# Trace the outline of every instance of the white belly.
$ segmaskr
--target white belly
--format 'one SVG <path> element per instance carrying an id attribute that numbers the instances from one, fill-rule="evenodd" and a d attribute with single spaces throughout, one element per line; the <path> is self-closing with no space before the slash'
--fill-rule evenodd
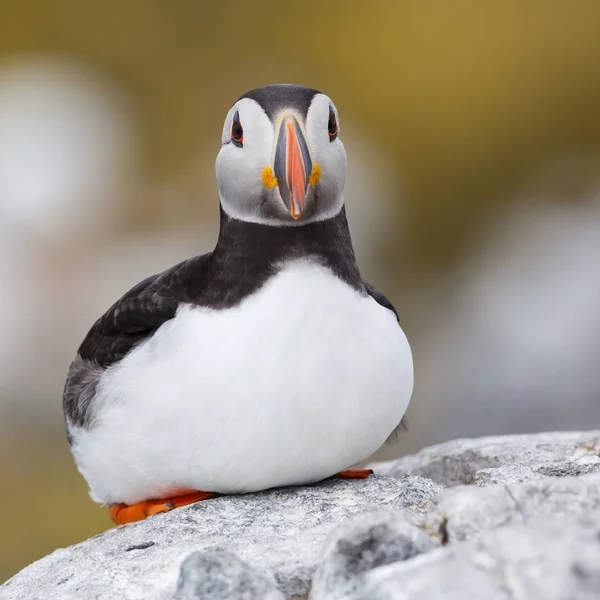
<path id="1" fill-rule="evenodd" d="M 221 310 L 182 306 L 175 317 L 103 375 L 97 389 L 95 421 L 90 430 L 76 429 L 73 433 L 73 454 L 95 500 L 102 502 L 132 502 L 165 496 L 182 489 L 237 493 L 319 481 L 366 458 L 378 448 L 398 424 L 409 403 L 413 385 L 413 371 L 410 347 L 392 312 L 356 292 L 327 269 L 303 260 L 287 266 L 236 308 Z"/>

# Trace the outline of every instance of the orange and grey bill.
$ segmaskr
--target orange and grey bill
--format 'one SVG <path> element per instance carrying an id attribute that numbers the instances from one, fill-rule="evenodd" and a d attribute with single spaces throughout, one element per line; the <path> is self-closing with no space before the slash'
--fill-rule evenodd
<path id="1" fill-rule="evenodd" d="M 313 174 L 313 165 L 305 135 L 298 119 L 293 115 L 287 115 L 282 119 L 277 136 L 273 168 L 275 177 L 283 203 L 293 218 L 298 219 L 304 214 L 307 189 L 310 178 Z M 273 179 L 264 175 L 270 175 L 263 170 L 263 182 L 268 188 Z M 315 174 L 312 180 L 313 184 L 318 183 L 318 178 Z"/>
<path id="2" fill-rule="evenodd" d="M 286 141 L 286 177 L 290 192 L 290 214 L 296 219 L 302 216 L 304 209 L 307 180 L 307 176 L 306 169 L 299 140 L 296 131 L 296 126 L 294 121 L 290 119 L 286 123 L 287 132 Z"/>
<path id="3" fill-rule="evenodd" d="M 171 497 L 162 499 L 144 501 L 133 505 L 121 504 L 114 504 L 109 506 L 109 514 L 114 523 L 118 525 L 139 521 L 153 515 L 170 511 L 176 508 L 184 506 L 200 501 L 216 497 L 217 494 L 210 492 L 195 491 L 186 493 Z"/>

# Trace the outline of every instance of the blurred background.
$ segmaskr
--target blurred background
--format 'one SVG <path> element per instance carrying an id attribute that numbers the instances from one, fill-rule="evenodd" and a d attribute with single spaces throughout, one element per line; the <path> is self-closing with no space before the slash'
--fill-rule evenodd
<path id="1" fill-rule="evenodd" d="M 112 527 L 105 510 L 92 502 L 71 458 L 63 429 L 61 394 L 67 368 L 91 323 L 134 283 L 185 258 L 212 249 L 217 234 L 218 204 L 214 170 L 224 116 L 239 94 L 268 83 L 298 83 L 321 89 L 334 99 L 341 115 L 341 135 L 350 158 L 346 201 L 362 273 L 395 303 L 415 354 L 416 388 L 408 415 L 409 427 L 397 446 L 384 447 L 377 458 L 396 457 L 429 444 L 461 436 L 600 427 L 600 69 L 600 3 L 583 0 L 427 3 L 401 0 L 387 2 L 203 3 L 190 0 L 103 0 L 3 0 L 0 33 L 0 581 L 46 553 Z"/>

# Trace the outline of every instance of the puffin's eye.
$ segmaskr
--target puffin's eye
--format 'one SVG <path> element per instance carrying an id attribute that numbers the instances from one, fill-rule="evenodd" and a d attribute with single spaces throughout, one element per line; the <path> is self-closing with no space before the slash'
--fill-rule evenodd
<path id="1" fill-rule="evenodd" d="M 334 141 L 337 137 L 338 133 L 338 126 L 336 117 L 332 106 L 330 106 L 329 111 L 328 130 L 330 141 Z"/>
<path id="2" fill-rule="evenodd" d="M 240 121 L 239 117 L 239 113 L 240 112 L 236 111 L 233 117 L 232 127 L 231 132 L 231 139 L 235 146 L 239 147 L 243 147 L 243 128 Z"/>

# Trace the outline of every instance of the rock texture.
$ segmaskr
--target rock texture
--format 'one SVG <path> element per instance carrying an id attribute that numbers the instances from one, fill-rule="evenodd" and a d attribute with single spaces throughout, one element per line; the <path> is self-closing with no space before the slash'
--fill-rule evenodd
<path id="1" fill-rule="evenodd" d="M 212 600 L 285 600 L 283 593 L 277 589 L 275 582 L 260 573 L 242 561 L 235 555 L 226 551 L 194 552 L 183 561 L 174 600 L 201 600 L 210 598 Z"/>
<path id="2" fill-rule="evenodd" d="M 403 563 L 396 563 L 370 571 L 365 578 L 364 585 L 358 594 L 346 596 L 347 600 L 591 600 L 600 599 L 600 512 L 596 511 L 574 518 L 552 520 L 536 519 L 527 524 L 500 528 L 485 532 L 475 541 L 451 545 Z"/>
<path id="3" fill-rule="evenodd" d="M 376 475 L 365 480 L 349 481 L 334 479 L 312 486 L 274 490 L 251 495 L 213 499 L 112 530 L 70 548 L 59 550 L 24 569 L 0 587 L 0 600 L 108 600 L 125 598 L 129 600 L 266 599 L 357 600 L 507 600 L 600 600 L 600 431 L 498 437 L 448 442 L 398 460 L 374 465 Z"/>
<path id="4" fill-rule="evenodd" d="M 417 523 L 432 508 L 443 487 L 421 477 L 383 478 L 375 476 L 364 480 L 348 481 L 333 479 L 316 486 L 282 489 L 242 496 L 222 497 L 205 501 L 135 523 L 113 529 L 72 547 L 58 550 L 24 569 L 0 588 L 0 599 L 5 600 L 121 600 L 171 600 L 176 590 L 182 561 L 194 551 L 227 550 L 261 574 L 269 574 L 286 597 L 307 597 L 314 572 L 321 560 L 327 537 L 336 526 L 349 518 L 378 506 L 399 509 L 407 520 Z"/>
<path id="5" fill-rule="evenodd" d="M 397 460 L 369 465 L 377 474 L 394 477 L 409 475 L 420 475 L 446 486 L 475 483 L 481 485 L 509 482 L 534 478 L 538 476 L 554 477 L 595 472 L 600 472 L 600 433 L 596 431 L 584 432 L 558 432 L 529 435 L 498 436 L 476 439 L 461 439 L 429 447 L 414 455 Z"/>
<path id="6" fill-rule="evenodd" d="M 336 530 L 325 548 L 323 561 L 314 577 L 311 593 L 311 600 L 341 600 L 357 593 L 364 585 L 364 576 L 372 570 L 384 565 L 396 563 L 433 549 L 440 544 L 441 540 L 431 537 L 399 511 L 381 509 L 377 511 L 370 511 L 349 520 Z"/>
<path id="7" fill-rule="evenodd" d="M 536 517 L 546 517 L 548 521 L 567 516 L 573 516 L 600 509 L 600 473 L 582 476 L 556 479 L 534 480 L 526 482 L 478 488 L 463 486 L 448 490 L 440 499 L 436 508 L 425 517 L 424 526 L 430 531 L 436 533 L 442 531 L 447 541 L 452 542 L 472 539 L 483 532 L 503 526 L 524 523 Z"/>

